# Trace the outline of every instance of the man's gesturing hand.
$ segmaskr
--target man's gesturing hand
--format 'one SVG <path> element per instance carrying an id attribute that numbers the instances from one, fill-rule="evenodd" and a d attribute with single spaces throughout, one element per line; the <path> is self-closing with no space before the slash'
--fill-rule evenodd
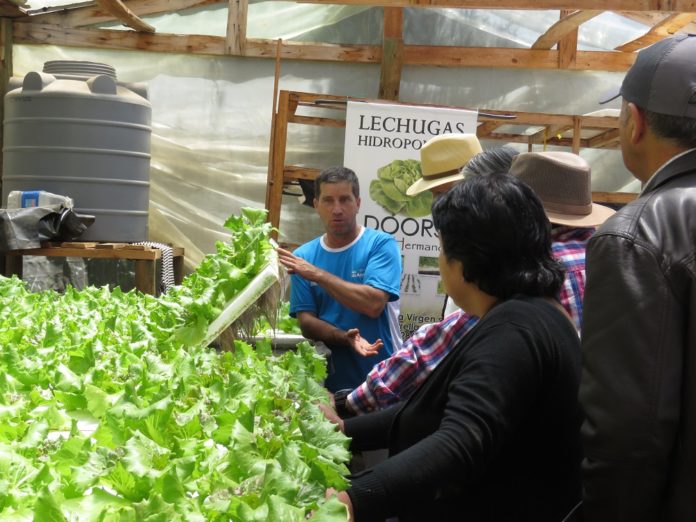
<path id="1" fill-rule="evenodd" d="M 323 271 L 305 260 L 295 255 L 289 251 L 279 247 L 277 250 L 279 262 L 286 268 L 289 274 L 296 274 L 310 281 L 318 282 L 323 272 Z"/>
<path id="2" fill-rule="evenodd" d="M 361 355 L 365 357 L 376 355 L 383 346 L 383 342 L 380 338 L 374 343 L 371 344 L 361 336 L 357 328 L 353 328 L 346 331 L 348 342 L 351 348 Z"/>

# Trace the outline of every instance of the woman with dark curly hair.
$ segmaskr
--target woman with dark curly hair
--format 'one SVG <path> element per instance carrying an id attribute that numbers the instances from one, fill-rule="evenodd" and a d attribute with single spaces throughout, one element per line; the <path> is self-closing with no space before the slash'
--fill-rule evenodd
<path id="1" fill-rule="evenodd" d="M 389 448 L 390 458 L 351 478 L 351 488 L 337 495 L 348 505 L 352 520 L 360 522 L 398 517 L 398 521 L 533 522 L 559 522 L 580 499 L 580 460 L 579 429 L 582 417 L 576 400 L 580 374 L 580 343 L 573 323 L 555 298 L 562 283 L 563 271 L 551 252 L 550 225 L 537 195 L 519 179 L 503 173 L 469 176 L 433 204 L 432 214 L 441 242 L 440 271 L 446 291 L 459 306 L 482 319 L 442 361 L 405 404 L 343 421 L 327 408 L 323 410 L 352 441 L 353 450 Z"/>

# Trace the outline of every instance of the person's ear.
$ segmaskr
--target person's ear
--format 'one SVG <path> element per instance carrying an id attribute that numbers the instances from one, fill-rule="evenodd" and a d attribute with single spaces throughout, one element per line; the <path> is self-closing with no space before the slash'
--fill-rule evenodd
<path id="1" fill-rule="evenodd" d="M 361 198 L 359 197 L 356 198 L 357 209 L 359 210 L 360 208 L 361 202 Z"/>
<path id="2" fill-rule="evenodd" d="M 316 210 L 317 209 L 318 203 L 318 199 L 315 197 L 313 200 L 313 206 Z"/>
<path id="3" fill-rule="evenodd" d="M 647 125 L 645 113 L 637 106 L 633 103 L 628 103 L 628 108 L 630 116 L 629 122 L 630 128 L 629 138 L 632 144 L 638 144 L 643 138 L 646 131 Z"/>

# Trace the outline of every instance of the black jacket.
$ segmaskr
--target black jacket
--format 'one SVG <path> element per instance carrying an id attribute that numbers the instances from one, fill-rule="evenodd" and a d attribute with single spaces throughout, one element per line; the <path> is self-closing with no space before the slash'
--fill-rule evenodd
<path id="1" fill-rule="evenodd" d="M 580 371 L 579 341 L 574 326 L 558 309 L 541 298 L 513 298 L 494 307 L 443 360 L 404 405 L 346 420 L 346 434 L 353 437 L 353 449 L 389 448 L 391 457 L 373 468 L 354 477 L 349 491 L 357 521 L 380 520 L 397 515 L 400 521 L 533 522 L 559 522 L 580 498 L 580 450 L 579 431 L 581 420 L 577 399 Z"/>
<path id="2" fill-rule="evenodd" d="M 583 374 L 579 399 L 587 417 L 582 430 L 584 449 L 584 519 L 589 522 L 696 522 L 696 149 L 674 159 L 653 176 L 638 199 L 627 205 L 605 223 L 589 242 L 587 253 L 587 282 L 584 307 L 583 342 Z"/>

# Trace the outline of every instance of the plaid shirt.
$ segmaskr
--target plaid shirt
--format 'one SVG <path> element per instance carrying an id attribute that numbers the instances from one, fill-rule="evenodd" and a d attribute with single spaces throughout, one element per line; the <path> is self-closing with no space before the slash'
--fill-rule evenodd
<path id="1" fill-rule="evenodd" d="M 365 381 L 346 398 L 347 405 L 352 411 L 361 414 L 387 407 L 408 398 L 432 371 L 452 347 L 456 346 L 466 333 L 478 322 L 479 319 L 460 310 L 450 314 L 439 323 L 424 325 L 405 341 L 400 350 L 374 366 L 367 376 Z M 566 273 L 559 295 L 559 300 L 570 315 L 579 331 L 582 321 L 582 303 L 585 285 L 585 252 L 587 243 L 594 232 L 595 228 L 575 228 L 563 226 L 557 226 L 552 229 L 552 253 L 562 264 Z"/>

